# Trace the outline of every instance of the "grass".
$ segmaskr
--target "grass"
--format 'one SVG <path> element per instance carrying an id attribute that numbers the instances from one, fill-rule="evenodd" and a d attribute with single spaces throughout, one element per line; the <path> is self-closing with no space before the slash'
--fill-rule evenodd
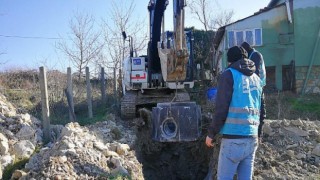
<path id="1" fill-rule="evenodd" d="M 320 99 L 316 97 L 310 98 L 307 96 L 308 97 L 303 97 L 296 99 L 291 99 L 291 102 L 294 109 L 298 111 L 313 113 L 317 114 L 317 116 L 320 116 L 320 103 L 319 101 Z"/>
<path id="2" fill-rule="evenodd" d="M 266 100 L 267 118 L 270 119 L 302 119 L 319 120 L 320 118 L 320 96 L 316 94 L 299 95 L 289 92 L 282 92 L 280 93 L 266 94 Z"/>
<path id="3" fill-rule="evenodd" d="M 5 180 L 10 180 L 12 176 L 12 175 L 16 169 L 17 170 L 24 169 L 26 163 L 29 162 L 29 158 L 25 158 L 23 159 L 15 161 L 13 164 L 9 164 L 8 167 L 7 165 L 3 172 L 3 176 L 2 179 Z M 34 151 L 31 156 L 35 154 L 40 152 L 41 147 L 40 146 L 36 146 Z"/>
<path id="4" fill-rule="evenodd" d="M 83 126 L 83 125 L 94 124 L 94 123 L 106 120 L 106 116 L 111 110 L 104 105 L 101 105 L 97 104 L 97 105 L 93 107 L 93 118 L 89 118 L 88 115 L 88 110 L 86 105 L 82 105 L 84 106 L 78 108 L 78 111 L 76 107 L 75 109 L 77 121 L 79 124 Z"/>
<path id="5" fill-rule="evenodd" d="M 9 165 L 5 168 L 3 172 L 3 176 L 2 179 L 5 180 L 10 180 L 12 175 L 13 174 L 15 170 L 23 169 L 25 165 L 29 160 L 29 158 L 24 159 L 20 160 L 19 160 L 15 162 L 14 163 Z"/>
<path id="6" fill-rule="evenodd" d="M 131 178 L 130 177 L 126 175 L 119 174 L 114 176 L 108 177 L 108 180 L 131 180 Z"/>
<path id="7" fill-rule="evenodd" d="M 5 90 L 3 94 L 7 97 L 8 101 L 28 110 L 31 110 L 34 105 L 33 103 L 34 99 L 31 93 L 27 91 L 23 90 Z"/>

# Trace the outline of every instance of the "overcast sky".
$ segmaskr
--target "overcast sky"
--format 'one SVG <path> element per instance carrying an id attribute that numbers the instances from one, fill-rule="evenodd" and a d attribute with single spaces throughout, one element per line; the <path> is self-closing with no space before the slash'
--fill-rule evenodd
<path id="1" fill-rule="evenodd" d="M 44 61 L 54 68 L 60 68 L 60 66 L 65 66 L 68 62 L 62 54 L 57 51 L 54 45 L 60 37 L 66 37 L 70 31 L 69 26 L 69 20 L 73 17 L 75 12 L 84 12 L 93 16 L 96 20 L 97 24 L 103 18 L 107 18 L 110 8 L 110 0 L 0 0 L 0 53 L 6 53 L 0 56 L 0 62 L 7 62 L 0 66 L 0 70 L 15 68 L 38 68 Z M 227 10 L 233 10 L 235 14 L 233 19 L 236 20 L 244 18 L 251 15 L 267 5 L 270 0 L 217 0 L 218 4 L 213 9 L 213 11 L 224 9 Z M 136 0 L 134 18 L 147 19 L 148 12 L 147 7 L 149 0 Z M 187 11 L 186 16 L 186 27 L 194 26 L 198 29 L 203 29 L 195 18 Z M 172 12 L 166 12 L 166 17 L 169 18 L 167 27 L 170 29 L 172 23 L 171 18 Z M 167 10 L 171 11 L 171 2 Z"/>

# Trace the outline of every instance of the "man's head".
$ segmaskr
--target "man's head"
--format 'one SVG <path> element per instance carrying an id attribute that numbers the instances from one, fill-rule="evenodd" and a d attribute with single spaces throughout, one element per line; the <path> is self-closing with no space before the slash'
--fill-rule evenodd
<path id="1" fill-rule="evenodd" d="M 245 51 L 242 47 L 236 46 L 234 46 L 230 48 L 229 49 L 227 53 L 227 59 L 229 63 L 232 63 L 238 61 L 238 60 L 243 58 L 247 58 L 248 54 L 247 55 L 246 49 Z"/>
<path id="2" fill-rule="evenodd" d="M 241 45 L 241 47 L 242 47 L 248 52 L 252 50 L 252 48 L 249 43 L 245 42 L 244 41 Z"/>

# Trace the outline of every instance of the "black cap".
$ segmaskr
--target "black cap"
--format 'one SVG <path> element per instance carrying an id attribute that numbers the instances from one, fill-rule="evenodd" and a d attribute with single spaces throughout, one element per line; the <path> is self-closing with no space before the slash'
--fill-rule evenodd
<path id="1" fill-rule="evenodd" d="M 245 42 L 244 41 L 241 45 L 241 47 L 242 47 L 247 51 L 253 50 L 252 49 L 252 48 L 249 43 Z"/>
<path id="2" fill-rule="evenodd" d="M 228 62 L 232 63 L 237 61 L 238 60 L 243 58 L 247 58 L 248 54 L 247 53 L 242 47 L 234 46 L 230 48 L 227 53 L 227 58 Z"/>

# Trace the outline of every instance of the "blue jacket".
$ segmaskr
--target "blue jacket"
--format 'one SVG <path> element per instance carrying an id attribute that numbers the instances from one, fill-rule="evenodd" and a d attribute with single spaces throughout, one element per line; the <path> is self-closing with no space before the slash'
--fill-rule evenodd
<path id="1" fill-rule="evenodd" d="M 215 101 L 216 106 L 215 107 L 215 113 L 212 121 L 209 127 L 208 128 L 208 135 L 210 138 L 214 138 L 214 136 L 220 132 L 222 128 L 225 124 L 229 113 L 229 108 L 231 104 L 233 95 L 234 93 L 234 83 L 235 85 L 239 84 L 238 82 L 234 82 L 233 77 L 233 75 L 230 69 L 234 69 L 246 76 L 252 76 L 255 72 L 256 70 L 254 62 L 248 59 L 240 59 L 229 66 L 229 68 L 220 75 L 218 83 L 218 89 Z M 240 138 L 244 135 L 230 135 L 236 138 Z M 256 99 L 258 100 L 253 101 L 260 104 L 261 100 Z"/>
<path id="2" fill-rule="evenodd" d="M 241 72 L 233 68 L 229 68 L 230 72 L 231 71 L 234 83 L 233 84 L 233 92 L 231 102 L 229 106 L 228 114 L 224 125 L 220 133 L 229 135 L 250 136 L 258 136 L 258 130 L 260 114 L 261 99 L 262 87 L 261 80 L 255 73 L 250 76 L 243 75 Z"/>

